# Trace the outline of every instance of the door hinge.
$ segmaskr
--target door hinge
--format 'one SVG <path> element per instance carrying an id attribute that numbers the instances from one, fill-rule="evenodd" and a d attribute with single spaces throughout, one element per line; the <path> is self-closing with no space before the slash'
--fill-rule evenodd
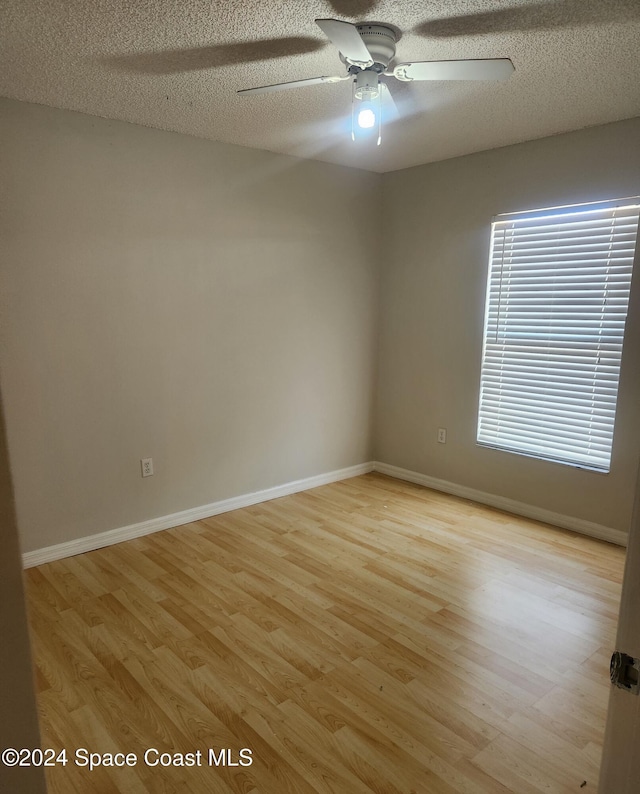
<path id="1" fill-rule="evenodd" d="M 640 693 L 640 659 L 636 659 L 622 652 L 615 651 L 611 657 L 610 670 L 611 683 L 620 688 L 637 695 Z"/>

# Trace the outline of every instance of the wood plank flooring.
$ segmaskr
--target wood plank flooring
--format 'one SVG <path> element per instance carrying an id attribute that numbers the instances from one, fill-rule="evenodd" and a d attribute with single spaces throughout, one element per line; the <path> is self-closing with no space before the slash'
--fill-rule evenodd
<path id="1" fill-rule="evenodd" d="M 195 794 L 536 794 L 595 793 L 608 694 L 608 662 L 614 639 L 625 550 L 373 473 L 265 503 L 26 571 L 44 748 L 67 749 L 69 763 L 46 769 L 52 794 L 191 792 Z M 97 753 L 135 753 L 135 766 L 86 768 L 75 764 L 77 748 Z M 172 766 L 146 765 L 143 754 L 151 747 L 150 762 L 169 752 Z M 173 761 L 197 761 L 202 765 L 176 766 Z"/>

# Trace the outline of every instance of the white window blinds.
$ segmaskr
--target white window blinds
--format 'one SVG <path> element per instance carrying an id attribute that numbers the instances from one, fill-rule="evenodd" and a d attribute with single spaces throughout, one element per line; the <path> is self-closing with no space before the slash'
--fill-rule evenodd
<path id="1" fill-rule="evenodd" d="M 492 226 L 477 439 L 480 444 L 604 471 L 609 471 L 623 339 L 640 211 L 640 198 L 620 201 L 497 216 Z"/>

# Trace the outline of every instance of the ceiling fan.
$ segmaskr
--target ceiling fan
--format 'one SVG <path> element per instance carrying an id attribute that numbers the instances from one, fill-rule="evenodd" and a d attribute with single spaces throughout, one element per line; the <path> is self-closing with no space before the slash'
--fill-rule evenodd
<path id="1" fill-rule="evenodd" d="M 334 46 L 338 49 L 341 60 L 346 67 L 347 73 L 341 76 L 323 76 L 241 90 L 237 93 L 243 96 L 352 80 L 352 136 L 354 140 L 365 135 L 377 136 L 377 144 L 381 141 L 382 99 L 386 106 L 386 112 L 393 114 L 397 112 L 385 78 L 394 78 L 403 82 L 422 81 L 476 80 L 507 80 L 515 69 L 509 58 L 408 62 L 390 65 L 394 58 L 399 34 L 392 26 L 374 23 L 353 24 L 345 21 L 333 19 L 315 19 L 316 23 Z"/>

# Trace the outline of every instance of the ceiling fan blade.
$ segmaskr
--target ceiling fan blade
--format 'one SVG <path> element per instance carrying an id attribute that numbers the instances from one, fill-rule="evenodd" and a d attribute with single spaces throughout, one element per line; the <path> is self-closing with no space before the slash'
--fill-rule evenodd
<path id="1" fill-rule="evenodd" d="M 282 83 L 241 90 L 237 91 L 238 95 L 243 95 L 278 92 L 284 90 L 327 83 L 334 83 L 349 79 L 349 75 L 340 77 L 336 76 L 324 76 Z"/>
<path id="2" fill-rule="evenodd" d="M 415 62 L 397 64 L 393 70 L 393 75 L 398 79 L 404 81 L 424 80 L 431 81 L 462 80 L 507 80 L 514 71 L 514 67 L 510 59 L 504 57 L 500 59 L 481 59 Z"/>
<path id="3" fill-rule="evenodd" d="M 371 56 L 355 25 L 344 21 L 332 19 L 315 19 L 316 23 L 331 42 L 349 61 L 365 68 L 373 64 Z"/>
<path id="4" fill-rule="evenodd" d="M 254 41 L 245 41 L 192 48 L 176 49 L 153 52 L 111 56 L 102 60 L 119 70 L 149 74 L 177 74 L 248 62 L 267 60 L 316 51 L 324 45 L 315 38 L 298 36 Z"/>

